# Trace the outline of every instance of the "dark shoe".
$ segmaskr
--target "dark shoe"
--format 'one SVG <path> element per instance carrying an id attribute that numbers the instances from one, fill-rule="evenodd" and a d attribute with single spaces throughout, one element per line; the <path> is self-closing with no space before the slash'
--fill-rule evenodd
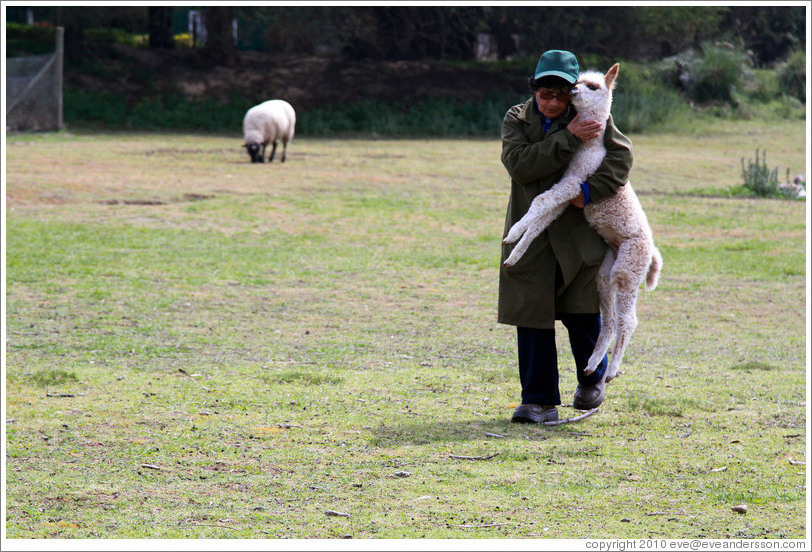
<path id="1" fill-rule="evenodd" d="M 515 410 L 512 417 L 512 422 L 517 423 L 542 423 L 548 421 L 553 421 L 558 420 L 558 413 L 556 407 L 552 406 L 532 404 L 520 404 Z"/>
<path id="2" fill-rule="evenodd" d="M 601 405 L 604 400 L 605 392 L 605 381 L 601 381 L 601 382 L 591 387 L 584 387 L 579 384 L 576 389 L 573 401 L 573 408 L 580 410 L 590 410 L 596 408 Z"/>

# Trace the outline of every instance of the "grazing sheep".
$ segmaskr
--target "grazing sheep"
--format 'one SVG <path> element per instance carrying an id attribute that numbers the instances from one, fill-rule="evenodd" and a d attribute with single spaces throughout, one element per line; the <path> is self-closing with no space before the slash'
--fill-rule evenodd
<path id="1" fill-rule="evenodd" d="M 248 110 L 243 120 L 244 146 L 247 150 L 253 163 L 263 163 L 266 146 L 271 142 L 273 146 L 268 162 L 273 162 L 278 143 L 281 139 L 283 147 L 281 162 L 286 160 L 287 143 L 293 139 L 295 131 L 296 115 L 292 106 L 285 101 L 276 99 L 267 101 L 253 107 Z"/>

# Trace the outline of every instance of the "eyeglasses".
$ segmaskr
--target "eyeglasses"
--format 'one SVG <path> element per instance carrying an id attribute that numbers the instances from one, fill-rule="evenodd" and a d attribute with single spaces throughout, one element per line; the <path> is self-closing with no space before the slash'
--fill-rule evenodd
<path id="1" fill-rule="evenodd" d="M 556 93 L 546 90 L 540 90 L 540 89 L 535 92 L 541 100 L 549 101 L 555 98 L 561 103 L 569 100 L 571 96 L 569 89 L 565 91 L 561 90 Z"/>

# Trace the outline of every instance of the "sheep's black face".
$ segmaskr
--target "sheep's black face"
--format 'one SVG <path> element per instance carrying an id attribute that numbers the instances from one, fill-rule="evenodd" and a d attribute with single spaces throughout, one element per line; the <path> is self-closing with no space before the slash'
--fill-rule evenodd
<path id="1" fill-rule="evenodd" d="M 246 144 L 246 148 L 251 158 L 252 163 L 261 163 L 264 161 L 260 145 L 256 143 Z"/>

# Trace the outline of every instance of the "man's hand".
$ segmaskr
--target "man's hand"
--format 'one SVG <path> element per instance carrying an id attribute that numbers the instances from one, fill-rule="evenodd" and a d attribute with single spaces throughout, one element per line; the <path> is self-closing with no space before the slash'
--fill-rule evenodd
<path id="1" fill-rule="evenodd" d="M 598 137 L 603 128 L 603 124 L 595 120 L 580 120 L 580 114 L 577 114 L 567 126 L 567 130 L 581 140 L 583 142 Z"/>
<path id="2" fill-rule="evenodd" d="M 581 192 L 581 194 L 577 197 L 571 200 L 571 204 L 576 207 L 582 209 L 584 208 L 585 204 L 585 198 L 583 192 Z"/>

